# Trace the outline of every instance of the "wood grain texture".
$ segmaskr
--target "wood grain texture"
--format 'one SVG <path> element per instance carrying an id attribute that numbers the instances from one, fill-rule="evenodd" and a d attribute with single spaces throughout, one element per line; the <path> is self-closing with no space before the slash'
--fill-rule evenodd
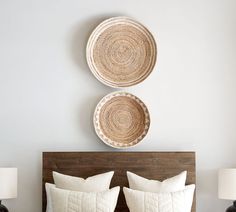
<path id="1" fill-rule="evenodd" d="M 86 178 L 90 176 L 114 170 L 115 172 L 111 183 L 111 187 L 118 186 L 124 187 L 124 186 L 128 187 L 128 182 L 126 174 L 126 171 L 130 171 L 149 179 L 154 179 L 163 180 L 178 174 L 182 171 L 186 170 L 188 171 L 187 184 L 195 184 L 196 177 L 195 176 L 195 152 L 43 152 L 43 175 L 42 179 L 43 183 L 42 185 L 43 189 L 43 212 L 46 212 L 46 195 L 44 186 L 46 182 L 53 183 L 52 171 L 56 171 L 64 174 Z M 120 192 L 116 212 L 127 212 L 129 211 L 126 205 L 123 192 Z M 191 212 L 196 212 L 196 199 L 194 196 L 194 204 Z"/>

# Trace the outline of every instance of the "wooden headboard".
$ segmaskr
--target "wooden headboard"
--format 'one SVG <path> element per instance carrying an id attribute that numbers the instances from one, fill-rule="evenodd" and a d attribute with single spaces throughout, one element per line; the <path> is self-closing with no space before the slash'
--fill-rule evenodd
<path id="1" fill-rule="evenodd" d="M 86 178 L 90 176 L 109 171 L 114 170 L 115 172 L 111 183 L 111 187 L 117 186 L 121 186 L 121 190 L 124 186 L 128 187 L 128 183 L 126 175 L 126 171 L 131 171 L 146 178 L 163 180 L 178 174 L 182 171 L 186 170 L 188 171 L 187 184 L 195 183 L 195 152 L 44 152 L 43 155 L 43 212 L 46 212 L 46 195 L 44 186 L 46 182 L 53 183 L 52 171 L 56 171 L 64 174 Z M 116 212 L 127 212 L 129 211 L 126 205 L 122 190 L 119 196 Z M 192 212 L 196 212 L 196 200 L 194 196 L 194 202 Z"/>

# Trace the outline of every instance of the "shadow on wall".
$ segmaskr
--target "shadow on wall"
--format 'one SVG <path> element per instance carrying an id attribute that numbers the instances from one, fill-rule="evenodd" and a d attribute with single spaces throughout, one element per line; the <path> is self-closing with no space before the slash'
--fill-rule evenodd
<path id="1" fill-rule="evenodd" d="M 226 204 L 222 204 L 223 202 L 225 200 L 222 200 L 218 199 L 218 169 L 214 169 L 210 170 L 198 170 L 197 173 L 198 177 L 197 175 L 197 203 L 199 201 L 203 205 L 207 205 L 207 203 L 211 202 L 215 202 L 216 205 L 217 203 L 217 209 L 218 207 L 219 211 L 225 211 L 227 205 L 227 201 L 224 202 Z M 212 209 L 210 205 L 207 206 L 210 208 L 205 208 L 205 211 L 211 211 Z M 201 196 L 201 199 L 198 198 Z"/>
<path id="2" fill-rule="evenodd" d="M 198 170 L 198 179 L 197 186 L 201 187 L 201 193 L 206 197 L 217 198 L 217 194 L 218 178 L 218 170 L 214 169 L 215 170 Z M 216 194 L 214 195 L 216 196 L 212 196 L 212 193 Z M 212 180 L 209 180 L 210 179 Z"/>
<path id="3" fill-rule="evenodd" d="M 85 136 L 88 136 L 89 134 L 89 140 L 98 140 L 97 136 L 94 129 L 93 122 L 93 116 L 95 108 L 100 99 L 99 95 L 95 96 L 93 96 L 86 98 L 86 100 L 81 103 L 80 102 L 80 107 L 78 119 L 78 123 L 81 130 Z"/>
<path id="4" fill-rule="evenodd" d="M 98 25 L 99 24 L 106 19 L 110 18 L 114 16 L 120 16 L 120 14 L 110 14 L 104 15 L 106 14 L 102 15 L 98 15 L 82 21 L 77 24 L 77 26 L 73 27 L 76 29 L 75 30 L 72 36 L 71 51 L 73 61 L 78 65 L 80 69 L 85 70 L 89 70 L 86 59 L 86 47 L 89 37 L 92 32 Z"/>
<path id="5" fill-rule="evenodd" d="M 96 106 L 103 96 L 107 95 L 109 92 L 113 92 L 115 90 L 104 85 L 95 78 L 89 69 L 86 58 L 86 48 L 89 37 L 94 29 L 103 21 L 109 18 L 116 16 L 121 16 L 121 14 L 103 14 L 94 16 L 84 20 L 80 21 L 77 25 L 73 27 L 74 31 L 72 32 L 71 51 L 71 57 L 74 62 L 78 67 L 78 71 L 82 70 L 88 74 L 84 80 L 94 80 L 95 85 L 93 86 L 95 90 L 94 91 L 92 96 L 88 97 L 82 103 L 80 102 L 78 106 L 79 110 L 77 123 L 78 123 L 81 130 L 85 136 L 89 136 L 89 140 L 88 142 L 92 141 L 94 145 L 94 141 L 97 142 L 98 146 L 101 146 L 102 141 L 98 137 L 95 132 L 93 124 L 93 119 L 94 111 Z M 104 146 L 108 147 L 104 144 Z"/>
<path id="6" fill-rule="evenodd" d="M 95 131 L 93 122 L 94 112 L 96 107 L 98 103 L 107 93 L 103 93 L 105 94 L 99 94 L 95 96 L 95 95 L 88 97 L 81 103 L 80 103 L 79 107 L 77 123 L 78 123 L 79 127 L 84 135 L 84 136 L 90 138 L 85 142 L 89 143 L 88 142 L 95 147 L 96 144 L 97 148 L 104 148 L 111 149 L 113 148 L 109 147 L 102 142 L 97 135 Z"/>

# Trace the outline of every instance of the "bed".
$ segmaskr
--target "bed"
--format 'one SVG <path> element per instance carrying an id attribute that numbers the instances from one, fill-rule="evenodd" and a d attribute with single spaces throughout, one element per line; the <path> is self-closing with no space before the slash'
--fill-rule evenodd
<path id="1" fill-rule="evenodd" d="M 176 175 L 182 171 L 186 170 L 188 171 L 187 184 L 195 184 L 196 177 L 195 176 L 195 152 L 43 152 L 42 158 L 43 162 L 42 179 L 42 211 L 46 212 L 46 194 L 44 186 L 46 182 L 53 183 L 52 171 L 56 171 L 64 174 L 86 178 L 90 176 L 113 170 L 115 171 L 115 173 L 111 183 L 111 187 L 118 186 L 124 187 L 124 186 L 128 187 L 128 183 L 126 173 L 126 171 L 130 171 L 149 179 L 158 179 L 162 180 Z M 129 212 L 128 208 L 125 202 L 124 196 L 122 192 L 120 192 L 119 198 L 117 203 L 116 212 Z M 196 212 L 196 198 L 195 196 L 191 212 Z"/>

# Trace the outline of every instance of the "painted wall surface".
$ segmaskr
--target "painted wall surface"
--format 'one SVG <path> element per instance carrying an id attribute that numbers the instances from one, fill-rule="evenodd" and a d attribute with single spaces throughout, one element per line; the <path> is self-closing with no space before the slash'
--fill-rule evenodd
<path id="1" fill-rule="evenodd" d="M 97 1 L 87 0 L 0 0 L 0 145 L 0 166 L 16 166 L 19 170 L 19 195 L 17 199 L 4 201 L 12 212 L 41 212 L 41 151 L 115 151 L 104 145 L 95 134 L 92 123 L 93 111 L 98 101 L 105 95 L 115 90 L 105 86 L 96 80 L 88 68 L 85 58 L 85 49 L 88 36 L 97 24 L 106 18 L 119 15 L 131 16 L 144 24 L 151 30 L 157 41 L 158 47 L 158 63 L 154 71 L 147 80 L 140 84 L 126 90 L 140 97 L 148 105 L 152 119 L 152 126 L 144 142 L 129 151 L 155 150 L 160 151 L 172 151 L 193 150 L 197 152 L 197 212 L 222 212 L 231 201 L 217 200 L 217 170 L 221 167 L 232 167 L 236 165 L 235 153 L 236 143 L 236 0 L 129 0 L 121 1 L 101 0 Z"/>

